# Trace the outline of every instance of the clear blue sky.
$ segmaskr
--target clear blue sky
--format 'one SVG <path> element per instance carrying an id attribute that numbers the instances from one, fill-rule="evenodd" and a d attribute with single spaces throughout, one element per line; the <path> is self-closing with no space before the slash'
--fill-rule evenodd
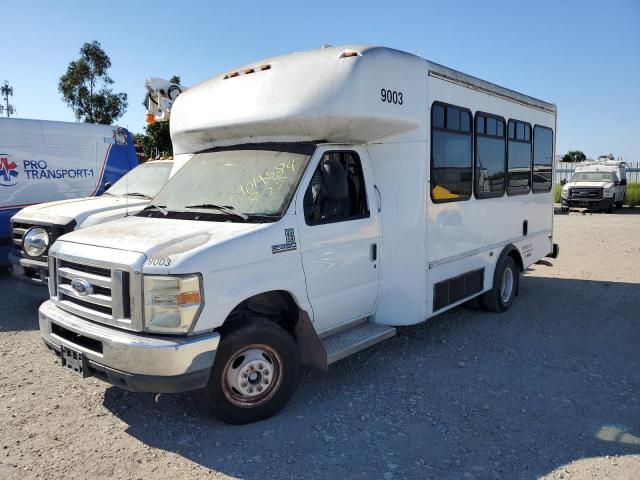
<path id="1" fill-rule="evenodd" d="M 2 4 L 2 52 L 0 56 L 0 81 L 8 79 L 14 88 L 13 101 L 20 117 L 74 121 L 71 110 L 63 103 L 57 90 L 58 80 L 85 41 L 99 40 L 112 61 L 111 73 L 117 90 L 129 94 L 129 111 L 117 122 L 137 133 L 143 130 L 145 110 L 140 103 L 144 95 L 143 82 L 146 77 L 180 75 L 186 87 L 228 69 L 272 55 L 315 48 L 323 44 L 368 43 L 398 48 L 558 105 L 558 154 L 576 148 L 591 156 L 611 152 L 632 161 L 640 161 L 640 0 L 582 1 L 431 1 L 273 1 L 160 1 L 105 2 L 32 0 Z"/>

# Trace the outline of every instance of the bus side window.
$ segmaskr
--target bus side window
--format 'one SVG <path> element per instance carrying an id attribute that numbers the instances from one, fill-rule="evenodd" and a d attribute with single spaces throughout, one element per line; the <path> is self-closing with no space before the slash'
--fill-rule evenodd
<path id="1" fill-rule="evenodd" d="M 470 111 L 461 107 L 446 105 L 435 101 L 431 109 L 431 198 L 434 203 L 440 203 L 466 200 L 470 198 L 472 190 L 472 152 L 471 115 Z"/>
<path id="2" fill-rule="evenodd" d="M 515 120 L 509 120 L 508 125 L 508 132 L 509 132 L 507 160 L 508 167 L 507 174 L 507 191 L 508 195 L 516 195 L 529 193 L 531 189 L 531 159 L 532 155 L 531 126 L 527 123 Z"/>
<path id="3" fill-rule="evenodd" d="M 534 129 L 533 158 L 533 193 L 547 192 L 551 190 L 552 182 L 553 139 L 553 131 L 549 128 L 535 125 Z"/>

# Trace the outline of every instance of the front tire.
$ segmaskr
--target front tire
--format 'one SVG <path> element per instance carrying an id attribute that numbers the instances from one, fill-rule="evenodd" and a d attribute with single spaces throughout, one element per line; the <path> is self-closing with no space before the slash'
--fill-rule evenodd
<path id="1" fill-rule="evenodd" d="M 232 324 L 222 330 L 222 337 L 205 393 L 214 415 L 224 422 L 237 425 L 251 423 L 271 417 L 280 411 L 289 401 L 296 389 L 300 374 L 300 359 L 298 349 L 291 335 L 276 323 L 270 320 L 259 318 L 237 319 Z"/>
<path id="2" fill-rule="evenodd" d="M 507 255 L 500 262 L 496 267 L 494 275 L 493 288 L 489 291 L 482 295 L 481 300 L 483 305 L 486 310 L 497 313 L 504 312 L 510 308 L 517 292 L 519 283 L 519 269 L 512 257 Z"/>

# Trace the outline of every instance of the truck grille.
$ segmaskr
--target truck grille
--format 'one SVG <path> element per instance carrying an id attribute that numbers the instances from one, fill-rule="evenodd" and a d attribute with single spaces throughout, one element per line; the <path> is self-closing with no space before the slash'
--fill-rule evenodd
<path id="1" fill-rule="evenodd" d="M 21 252 L 22 252 L 22 238 L 24 234 L 30 228 L 37 225 L 33 225 L 24 223 L 12 223 L 12 241 L 14 248 Z M 42 256 L 46 259 L 46 254 Z"/>
<path id="2" fill-rule="evenodd" d="M 603 198 L 602 193 L 602 188 L 598 187 L 574 187 L 570 189 L 570 198 L 578 200 L 601 199 Z"/>
<path id="3" fill-rule="evenodd" d="M 55 295 L 54 300 L 59 307 L 81 317 L 94 321 L 115 326 L 129 330 L 135 330 L 131 317 L 130 273 L 119 269 L 76 262 L 56 258 L 53 264 L 55 269 L 53 289 Z"/>

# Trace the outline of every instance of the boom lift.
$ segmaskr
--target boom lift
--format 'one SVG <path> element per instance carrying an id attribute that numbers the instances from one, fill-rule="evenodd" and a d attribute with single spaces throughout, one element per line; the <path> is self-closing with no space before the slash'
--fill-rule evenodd
<path id="1" fill-rule="evenodd" d="M 145 87 L 148 93 L 147 102 L 147 106 L 146 123 L 151 124 L 157 121 L 167 121 L 170 119 L 171 109 L 176 98 L 187 89 L 180 85 L 161 78 L 154 78 L 145 79 Z"/>

